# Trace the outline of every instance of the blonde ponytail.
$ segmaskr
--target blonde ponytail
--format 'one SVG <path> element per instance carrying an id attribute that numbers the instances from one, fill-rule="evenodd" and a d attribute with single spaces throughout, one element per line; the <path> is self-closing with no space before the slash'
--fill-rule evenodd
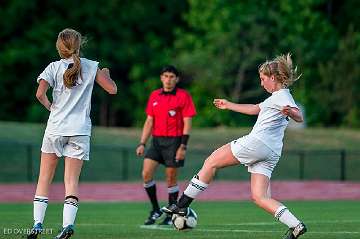
<path id="1" fill-rule="evenodd" d="M 64 84 L 67 88 L 71 88 L 74 86 L 76 86 L 77 79 L 81 71 L 81 67 L 79 55 L 73 54 L 72 57 L 74 61 L 74 65 L 73 63 L 72 66 L 69 64 L 70 67 L 66 70 L 63 76 Z"/>
<path id="2" fill-rule="evenodd" d="M 65 87 L 70 88 L 74 87 L 76 85 L 77 79 L 80 75 L 81 78 L 81 64 L 79 55 L 81 46 L 84 41 L 80 33 L 72 29 L 67 28 L 60 32 L 56 43 L 56 47 L 60 56 L 61 57 L 67 59 L 71 57 L 73 58 L 74 64 L 69 64 L 67 71 L 66 69 L 63 78 Z"/>

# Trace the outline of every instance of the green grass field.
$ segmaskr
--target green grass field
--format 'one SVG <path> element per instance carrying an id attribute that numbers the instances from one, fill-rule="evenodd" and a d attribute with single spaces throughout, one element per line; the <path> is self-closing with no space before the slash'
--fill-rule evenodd
<path id="1" fill-rule="evenodd" d="M 276 220 L 270 215 L 258 208 L 253 203 L 240 201 L 242 202 L 195 202 L 192 207 L 199 214 L 198 227 L 189 232 L 179 232 L 170 227 L 144 228 L 140 227 L 147 214 L 148 205 L 144 203 L 81 203 L 77 220 L 75 239 L 138 239 L 142 238 L 151 239 L 179 238 L 184 239 L 200 238 L 209 239 L 230 239 L 234 238 L 249 239 L 265 239 L 282 238 L 287 228 Z M 301 239 L 335 239 L 342 238 L 351 239 L 360 238 L 360 220 L 359 216 L 360 204 L 356 201 L 304 201 L 298 202 L 292 201 L 285 204 L 307 224 L 309 231 Z M 32 222 L 32 204 L 0 204 L 1 217 L 0 222 L 0 238 L 9 239 L 24 238 L 24 234 L 8 234 L 11 230 L 28 228 Z M 49 203 L 45 224 L 48 234 L 40 238 L 54 238 L 62 221 L 62 205 Z"/>

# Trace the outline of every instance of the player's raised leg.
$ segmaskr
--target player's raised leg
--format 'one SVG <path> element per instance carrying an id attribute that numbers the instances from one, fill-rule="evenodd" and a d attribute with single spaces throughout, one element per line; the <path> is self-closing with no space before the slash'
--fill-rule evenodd
<path id="1" fill-rule="evenodd" d="M 51 153 L 41 153 L 41 157 L 40 170 L 36 191 L 33 203 L 33 209 L 34 225 L 30 233 L 27 237 L 29 239 L 36 239 L 38 235 L 42 232 L 43 228 L 43 223 L 48 203 L 48 197 L 50 186 L 54 176 L 56 167 L 57 165 L 58 159 L 56 155 Z"/>
<path id="2" fill-rule="evenodd" d="M 188 186 L 180 198 L 177 204 L 172 205 L 167 207 L 163 207 L 162 210 L 166 213 L 170 214 L 174 213 L 182 215 L 186 214 L 187 208 L 196 197 L 203 191 L 208 187 L 208 185 L 212 180 L 215 174 L 218 169 L 239 164 L 241 163 L 233 156 L 230 148 L 230 144 L 226 144 L 213 152 L 205 161 L 200 171 L 191 180 Z"/>

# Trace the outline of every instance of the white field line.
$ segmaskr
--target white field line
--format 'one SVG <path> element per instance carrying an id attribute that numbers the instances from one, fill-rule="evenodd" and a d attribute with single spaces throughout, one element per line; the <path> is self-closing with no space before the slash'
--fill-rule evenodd
<path id="1" fill-rule="evenodd" d="M 246 222 L 242 223 L 224 224 L 220 224 L 214 226 L 252 226 L 271 225 L 276 225 L 280 223 L 276 221 L 274 222 Z M 360 220 L 327 220 L 321 221 L 323 220 L 320 220 L 316 221 L 305 221 L 306 224 L 324 224 L 341 223 L 360 223 Z"/>
<path id="2" fill-rule="evenodd" d="M 157 230 L 173 230 L 171 231 L 177 230 L 172 227 L 167 226 L 151 225 L 140 225 L 141 230 L 142 229 Z"/>
<path id="3" fill-rule="evenodd" d="M 76 226 L 92 226 L 90 227 L 95 226 L 118 226 L 125 227 L 130 225 L 128 224 L 124 224 L 108 223 L 76 223 Z"/>

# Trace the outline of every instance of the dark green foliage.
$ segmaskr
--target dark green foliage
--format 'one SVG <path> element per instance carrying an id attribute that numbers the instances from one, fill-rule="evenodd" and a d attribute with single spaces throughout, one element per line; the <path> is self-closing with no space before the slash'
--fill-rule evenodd
<path id="1" fill-rule="evenodd" d="M 108 97 L 99 88 L 95 88 L 93 111 L 93 118 L 95 123 L 105 125 L 116 125 L 129 126 L 139 121 L 144 119 L 143 105 L 151 89 L 160 86 L 157 78 L 161 65 L 169 62 L 167 50 L 172 45 L 174 27 L 182 25 L 181 14 L 186 8 L 186 2 L 180 1 L 159 1 L 107 1 L 103 2 L 91 1 L 10 1 L 1 8 L 1 16 L 7 21 L 1 21 L 0 68 L 1 79 L 0 100 L 0 119 L 4 120 L 27 121 L 43 121 L 47 114 L 46 110 L 39 111 L 39 103 L 35 101 L 36 83 L 36 78 L 49 62 L 58 60 L 55 44 L 58 32 L 67 27 L 75 28 L 88 38 L 88 42 L 83 50 L 83 56 L 100 61 L 100 67 L 110 67 L 112 77 L 118 84 L 119 94 L 114 97 Z"/>
<path id="2" fill-rule="evenodd" d="M 109 97 L 96 86 L 93 101 L 92 116 L 94 124 L 120 126 L 143 125 L 145 117 L 144 109 L 149 93 L 160 86 L 159 71 L 162 65 L 171 63 L 177 65 L 184 72 L 180 86 L 187 88 L 192 94 L 199 113 L 193 124 L 200 126 L 228 125 L 232 126 L 251 125 L 256 118 L 215 110 L 212 105 L 213 98 L 224 97 L 237 102 L 258 103 L 268 95 L 260 87 L 257 70 L 258 64 L 279 54 L 290 52 L 303 77 L 292 87 L 296 100 L 305 107 L 308 125 L 360 127 L 360 112 L 358 94 L 360 74 L 356 67 L 360 58 L 358 1 L 312 0 L 302 1 L 272 0 L 250 1 L 195 0 L 181 1 L 142 0 L 128 1 L 113 0 L 101 2 L 88 0 L 76 1 L 28 1 L 14 0 L 1 3 L 0 14 L 5 21 L 0 21 L 0 120 L 43 122 L 47 119 L 47 111 L 40 106 L 34 97 L 37 85 L 35 79 L 48 63 L 59 59 L 55 47 L 55 41 L 59 31 L 67 27 L 76 29 L 86 36 L 88 41 L 83 50 L 83 56 L 100 61 L 100 66 L 110 68 L 113 79 L 118 83 L 119 95 Z"/>

